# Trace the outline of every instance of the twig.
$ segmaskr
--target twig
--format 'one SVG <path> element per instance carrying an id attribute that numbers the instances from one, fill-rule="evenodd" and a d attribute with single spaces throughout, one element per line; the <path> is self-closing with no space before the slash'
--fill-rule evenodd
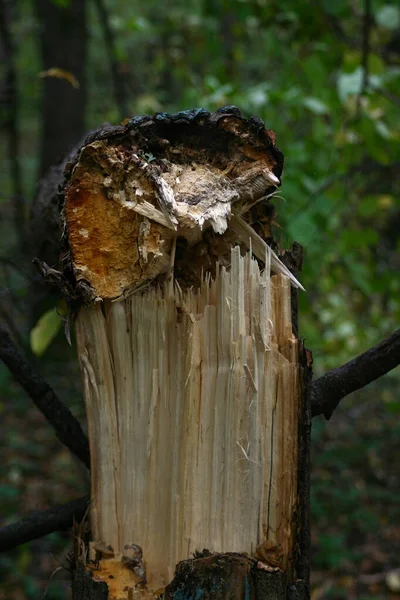
<path id="1" fill-rule="evenodd" d="M 87 509 L 89 497 L 85 496 L 71 501 L 65 504 L 56 506 L 45 510 L 35 511 L 30 514 L 26 517 L 15 523 L 6 526 L 0 529 L 0 552 L 8 551 L 20 545 L 49 534 L 56 531 L 60 531 L 68 529 L 72 526 L 74 520 L 81 521 Z"/>
<path id="2" fill-rule="evenodd" d="M 94 2 L 98 11 L 100 22 L 103 30 L 103 34 L 109 60 L 113 83 L 115 100 L 120 116 L 121 121 L 128 116 L 128 110 L 123 80 L 120 75 L 118 65 L 115 40 L 110 24 L 108 12 L 103 0 L 94 0 Z"/>
<path id="3" fill-rule="evenodd" d="M 6 297 L 5 295 L 8 291 L 7 289 L 0 291 L 0 323 L 6 323 L 9 330 L 19 346 L 21 348 L 25 351 L 26 349 L 26 341 L 20 331 L 16 323 L 16 320 L 11 316 L 14 308 L 17 307 L 18 309 L 18 303 Z"/>
<path id="4" fill-rule="evenodd" d="M 4 80 L 4 95 L 1 100 L 4 105 L 4 121 L 2 125 L 5 129 L 8 140 L 8 154 L 13 190 L 14 225 L 22 244 L 24 243 L 25 211 L 22 184 L 22 176 L 19 157 L 19 142 L 17 84 L 17 78 L 14 57 L 14 46 L 10 29 L 10 9 L 7 5 L 6 0 L 0 0 L 0 48 L 5 69 Z"/>
<path id="5" fill-rule="evenodd" d="M 328 28 L 338 41 L 349 46 L 354 47 L 356 44 L 355 40 L 348 36 L 343 29 L 339 18 L 336 17 L 332 14 L 324 10 L 324 5 L 322 1 L 318 0 L 317 5 L 328 27 Z"/>
<path id="6" fill-rule="evenodd" d="M 27 281 L 31 282 L 33 280 L 32 276 L 14 261 L 8 257 L 0 255 L 0 264 L 13 268 L 16 271 Z"/>
<path id="7" fill-rule="evenodd" d="M 365 386 L 393 369 L 400 364 L 400 328 L 392 334 L 392 335 L 364 353 L 338 368 L 334 369 L 318 379 L 312 384 L 311 397 L 312 416 L 323 414 L 329 420 L 341 399 L 353 392 Z"/>
<path id="8" fill-rule="evenodd" d="M 62 404 L 52 389 L 43 378 L 36 373 L 32 367 L 18 351 L 6 330 L 0 326 L 0 356 L 14 377 L 25 390 L 53 427 L 59 440 L 90 469 L 90 457 L 88 440 L 83 432 L 79 423 L 71 413 L 67 407 Z"/>
<path id="9" fill-rule="evenodd" d="M 342 182 L 347 186 L 350 181 L 354 182 L 354 176 L 360 174 L 374 175 L 376 172 L 379 176 L 383 170 L 390 168 L 397 169 L 400 165 L 400 161 L 395 161 L 388 165 L 384 165 L 381 163 L 375 161 L 363 159 L 361 162 L 353 166 L 343 173 L 340 173 L 328 178 L 314 191 L 310 195 L 305 202 L 301 205 L 292 213 L 291 218 L 292 222 L 300 218 L 306 209 L 309 209 L 318 200 L 321 195 L 329 190 L 336 184 Z M 340 202 L 336 199 L 336 203 Z"/>
<path id="10" fill-rule="evenodd" d="M 363 32 L 362 33 L 362 56 L 361 60 L 362 74 L 362 78 L 360 90 L 357 99 L 357 115 L 359 115 L 361 110 L 361 104 L 362 98 L 367 91 L 369 82 L 369 72 L 368 63 L 370 48 L 370 29 L 372 21 L 371 16 L 371 0 L 364 0 Z"/>
<path id="11" fill-rule="evenodd" d="M 400 96 L 397 95 L 393 93 L 378 86 L 373 85 L 369 84 L 370 89 L 375 92 L 379 94 L 387 100 L 397 106 L 400 107 Z"/>

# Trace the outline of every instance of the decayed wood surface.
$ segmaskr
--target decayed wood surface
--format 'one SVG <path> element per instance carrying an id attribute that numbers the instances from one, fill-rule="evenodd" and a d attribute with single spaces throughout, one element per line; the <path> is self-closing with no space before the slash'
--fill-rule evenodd
<path id="1" fill-rule="evenodd" d="M 115 299 L 140 288 L 162 275 L 168 275 L 173 264 L 175 277 L 185 286 L 199 283 L 202 270 L 215 274 L 216 263 L 229 264 L 231 246 L 241 242 L 246 248 L 251 238 L 253 251 L 260 261 L 264 260 L 266 239 L 272 241 L 271 224 L 273 220 L 273 209 L 267 202 L 279 186 L 283 162 L 282 153 L 276 148 L 274 134 L 258 119 L 245 120 L 236 107 L 225 107 L 211 114 L 201 109 L 177 114 L 135 118 L 123 127 L 108 128 L 89 138 L 75 159 L 68 165 L 63 204 L 65 252 L 63 260 L 64 286 L 69 283 L 69 296 L 80 300 Z M 273 270 L 284 273 L 299 285 L 272 252 Z M 262 218 L 258 210 L 260 202 L 264 208 Z M 261 226 L 262 238 L 254 231 Z"/>
<path id="2" fill-rule="evenodd" d="M 172 579 L 177 562 L 186 561 L 165 593 L 178 597 L 188 571 L 203 573 L 205 564 L 210 566 L 209 586 L 217 585 L 221 599 L 229 577 L 262 576 L 287 590 L 299 575 L 295 563 L 298 558 L 300 503 L 298 481 L 302 410 L 304 399 L 304 370 L 299 364 L 299 342 L 292 332 L 291 285 L 302 287 L 271 248 L 274 211 L 268 200 L 280 183 L 282 156 L 275 146 L 275 136 L 257 119 L 245 120 L 235 107 L 225 107 L 212 114 L 202 110 L 134 119 L 122 127 L 110 128 L 89 139 L 67 170 L 63 205 L 65 250 L 60 275 L 49 269 L 68 297 L 76 318 L 76 335 L 87 411 L 92 465 L 91 542 L 79 558 L 96 580 L 108 581 L 110 599 L 158 595 Z M 223 564 L 230 566 L 218 586 L 210 575 Z M 204 548 L 215 556 L 204 563 L 190 555 Z"/>

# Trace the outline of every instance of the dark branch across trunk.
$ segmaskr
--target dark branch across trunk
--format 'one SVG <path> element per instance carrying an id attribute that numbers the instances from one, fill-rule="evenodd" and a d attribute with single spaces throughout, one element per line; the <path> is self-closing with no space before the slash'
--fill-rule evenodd
<path id="1" fill-rule="evenodd" d="M 400 328 L 390 336 L 369 350 L 343 365 L 330 371 L 315 381 L 312 386 L 311 398 L 312 416 L 323 414 L 329 420 L 341 399 L 353 392 L 367 385 L 390 371 L 400 364 Z"/>
<path id="2" fill-rule="evenodd" d="M 31 513 L 19 521 L 6 526 L 0 529 L 0 552 L 7 551 L 12 549 L 20 545 L 54 532 L 70 529 L 74 522 L 80 522 L 83 518 L 88 506 L 89 501 L 89 497 L 88 496 L 73 500 L 65 504 L 50 508 L 42 511 L 38 510 Z"/>
<path id="3" fill-rule="evenodd" d="M 13 376 L 25 390 L 42 413 L 53 427 L 59 440 L 78 458 L 90 469 L 90 462 L 88 441 L 79 423 L 66 406 L 61 403 L 52 389 L 42 377 L 35 372 L 33 368 L 18 351 L 6 330 L 0 327 L 0 357 L 6 365 Z"/>

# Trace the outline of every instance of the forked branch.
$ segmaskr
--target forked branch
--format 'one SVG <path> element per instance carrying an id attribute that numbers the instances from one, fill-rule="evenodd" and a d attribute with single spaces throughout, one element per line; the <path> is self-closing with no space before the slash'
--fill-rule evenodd
<path id="1" fill-rule="evenodd" d="M 129 114 L 123 78 L 121 76 L 117 59 L 116 42 L 110 23 L 109 15 L 105 3 L 101 0 L 95 0 L 94 3 L 98 11 L 100 22 L 103 32 L 104 40 L 110 64 L 111 72 L 113 83 L 115 101 L 122 121 Z"/>

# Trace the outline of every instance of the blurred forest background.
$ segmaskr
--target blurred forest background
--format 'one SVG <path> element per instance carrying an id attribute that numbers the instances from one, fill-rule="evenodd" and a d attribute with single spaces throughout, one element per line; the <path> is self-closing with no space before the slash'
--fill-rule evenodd
<path id="1" fill-rule="evenodd" d="M 300 333 L 313 353 L 316 377 L 370 347 L 397 328 L 400 320 L 400 7 L 398 1 L 378 0 L 167 0 L 0 0 L 0 133 L 1 181 L 0 318 L 30 361 L 42 373 L 81 422 L 85 421 L 76 356 L 65 338 L 61 321 L 54 309 L 58 298 L 43 288 L 30 260 L 43 250 L 43 232 L 36 217 L 41 213 L 39 180 L 91 129 L 105 122 L 114 124 L 133 115 L 200 107 L 212 110 L 225 104 L 236 104 L 246 114 L 257 114 L 277 135 L 277 144 L 285 154 L 283 186 L 274 200 L 280 225 L 275 234 L 284 248 L 296 240 L 305 246 L 305 263 L 300 278 L 307 291 L 300 296 Z M 320 418 L 314 420 L 312 490 L 312 600 L 400 598 L 400 369 L 344 400 L 329 423 Z M 80 497 L 88 488 L 88 476 L 56 439 L 50 427 L 5 368 L 0 365 L 1 525 L 11 523 L 30 511 Z M 53 534 L 0 556 L 0 599 L 38 599 L 57 600 L 68 598 L 68 572 L 54 569 L 66 565 L 71 533 Z"/>

